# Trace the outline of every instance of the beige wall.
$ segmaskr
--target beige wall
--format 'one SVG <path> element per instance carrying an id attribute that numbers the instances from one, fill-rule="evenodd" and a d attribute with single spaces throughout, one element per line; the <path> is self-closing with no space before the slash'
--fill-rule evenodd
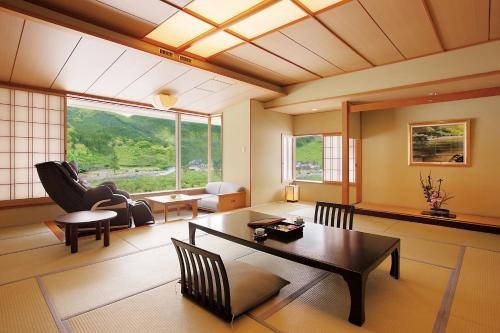
<path id="1" fill-rule="evenodd" d="M 292 116 L 286 114 L 274 112 L 263 109 L 262 104 L 256 101 L 251 101 L 251 164 L 252 205 L 260 204 L 275 201 L 284 200 L 284 184 L 281 183 L 281 138 L 282 134 L 292 134 Z"/>
<path id="2" fill-rule="evenodd" d="M 300 201 L 312 202 L 321 201 L 340 203 L 342 202 L 341 186 L 342 185 L 338 184 L 312 183 L 310 182 L 296 182 L 299 187 L 299 193 Z M 355 186 L 351 185 L 349 195 L 350 203 L 355 203 L 356 193 Z"/>
<path id="3" fill-rule="evenodd" d="M 248 205 L 250 205 L 250 101 L 248 100 L 227 108 L 223 112 L 223 180 L 229 182 L 240 184 L 246 188 L 247 192 L 246 200 Z"/>
<path id="4" fill-rule="evenodd" d="M 363 202 L 419 208 L 426 208 L 419 182 L 419 173 L 427 174 L 431 170 L 434 177 L 446 179 L 443 185 L 447 192 L 454 196 L 447 207 L 454 211 L 489 216 L 500 216 L 499 194 L 500 190 L 500 129 L 500 114 L 499 110 L 500 96 L 419 106 L 397 109 L 365 112 L 362 116 L 363 156 Z M 407 126 L 409 122 L 418 122 L 435 120 L 458 119 L 471 117 L 471 167 L 429 167 L 407 166 L 408 148 Z"/>
<path id="5" fill-rule="evenodd" d="M 53 204 L 45 205 L 31 206 L 12 208 L 4 208 L 0 209 L 0 227 L 26 224 L 39 222 L 43 222 L 53 220 L 58 216 L 65 213 L 58 205 Z"/>

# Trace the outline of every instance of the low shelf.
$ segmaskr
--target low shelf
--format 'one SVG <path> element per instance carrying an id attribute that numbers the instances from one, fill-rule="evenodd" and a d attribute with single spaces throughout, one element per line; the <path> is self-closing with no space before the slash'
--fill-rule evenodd
<path id="1" fill-rule="evenodd" d="M 500 234 L 500 217 L 490 217 L 457 213 L 455 218 L 451 218 L 426 215 L 421 214 L 422 209 L 417 209 L 404 207 L 367 203 L 360 203 L 355 205 L 355 210 L 357 214 L 388 218 L 413 222 L 437 225 L 463 229 Z"/>

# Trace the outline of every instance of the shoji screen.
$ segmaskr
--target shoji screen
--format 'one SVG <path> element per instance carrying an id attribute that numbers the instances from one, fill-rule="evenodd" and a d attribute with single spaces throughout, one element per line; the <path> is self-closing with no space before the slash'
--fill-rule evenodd
<path id="1" fill-rule="evenodd" d="M 0 87 L 0 200 L 9 200 L 46 197 L 46 194 L 37 175 L 34 165 L 41 162 L 53 160 L 63 160 L 65 143 L 65 97 Z"/>

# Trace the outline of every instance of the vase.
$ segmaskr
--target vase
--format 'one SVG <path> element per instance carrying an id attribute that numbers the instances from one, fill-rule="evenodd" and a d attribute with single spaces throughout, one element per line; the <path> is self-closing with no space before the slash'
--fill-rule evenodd
<path id="1" fill-rule="evenodd" d="M 436 208 L 432 208 L 430 209 L 431 215 L 436 216 L 449 216 L 449 211 L 448 209 Z"/>

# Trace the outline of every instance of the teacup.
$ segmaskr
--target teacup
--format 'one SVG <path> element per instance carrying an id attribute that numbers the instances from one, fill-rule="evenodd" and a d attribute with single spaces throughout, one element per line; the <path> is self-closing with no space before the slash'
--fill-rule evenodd
<path id="1" fill-rule="evenodd" d="M 256 228 L 254 232 L 254 233 L 257 237 L 261 237 L 265 235 L 265 229 L 263 228 Z"/>

